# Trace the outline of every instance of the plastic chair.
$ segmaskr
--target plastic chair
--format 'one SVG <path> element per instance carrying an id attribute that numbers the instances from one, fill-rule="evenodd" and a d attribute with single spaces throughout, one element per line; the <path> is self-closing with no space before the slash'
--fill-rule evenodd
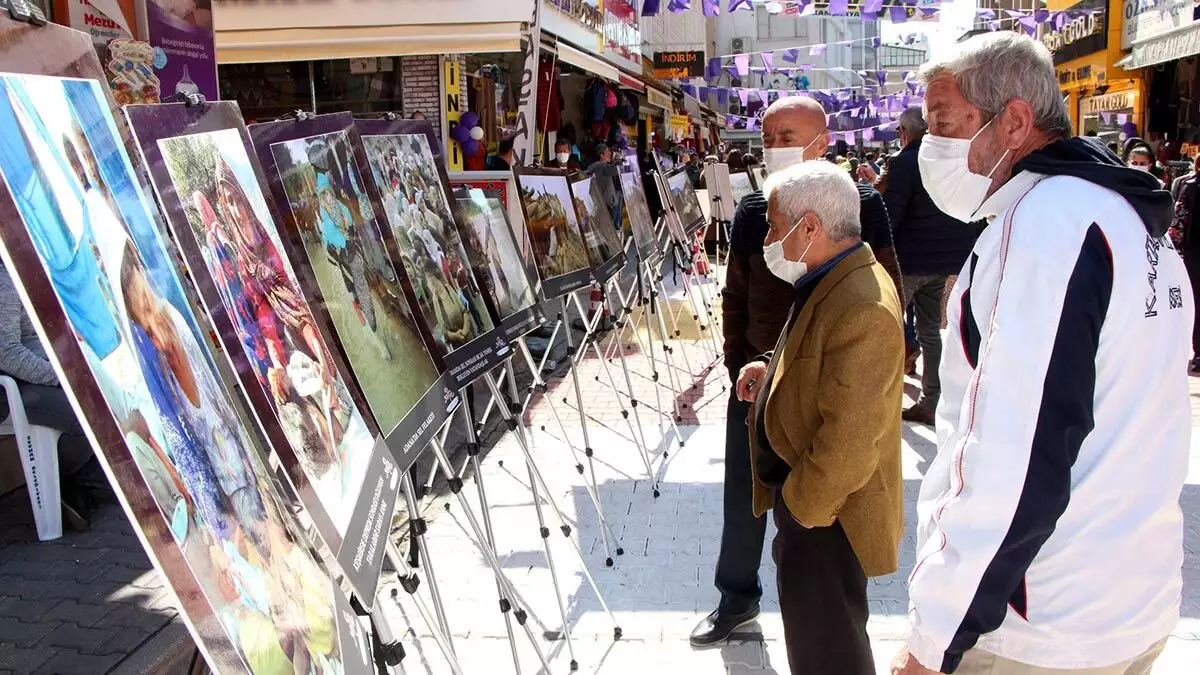
<path id="1" fill-rule="evenodd" d="M 0 384 L 6 392 L 9 406 L 9 416 L 0 425 L 0 435 L 12 435 L 16 437 L 18 449 L 24 470 L 39 540 L 45 541 L 62 537 L 62 518 L 59 467 L 57 447 L 61 431 L 43 426 L 33 425 L 29 423 L 18 386 L 15 380 L 8 376 L 0 375 Z"/>

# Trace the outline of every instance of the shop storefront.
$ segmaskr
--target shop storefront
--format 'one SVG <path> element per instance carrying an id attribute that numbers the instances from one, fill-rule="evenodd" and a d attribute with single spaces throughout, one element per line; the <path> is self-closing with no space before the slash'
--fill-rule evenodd
<path id="1" fill-rule="evenodd" d="M 520 75 L 521 26 L 529 17 L 528 7 L 518 0 L 465 0 L 452 4 L 431 0 L 297 0 L 284 11 L 276 3 L 259 0 L 215 3 L 216 49 L 221 98 L 237 100 L 247 121 L 275 119 L 299 109 L 323 113 L 348 110 L 358 115 L 390 112 L 429 119 L 444 138 L 447 121 L 446 63 L 458 63 L 459 112 L 478 106 L 486 141 L 493 143 L 503 134 L 515 104 L 512 100 L 513 78 Z"/>
<path id="2" fill-rule="evenodd" d="M 1082 0 L 1078 2 L 1048 2 L 1050 10 L 1075 10 L 1081 12 L 1061 29 L 1043 31 L 1041 38 L 1053 55 L 1061 92 L 1065 98 L 1074 134 L 1098 136 L 1107 142 L 1120 143 L 1125 138 L 1140 135 L 1144 128 L 1145 83 L 1141 73 L 1121 68 L 1118 63 L 1123 57 L 1119 37 L 1122 0 Z"/>
<path id="3" fill-rule="evenodd" d="M 1130 52 L 1122 63 L 1125 67 L 1145 73 L 1148 82 L 1146 107 L 1148 136 L 1154 143 L 1159 161 L 1176 173 L 1189 171 L 1188 160 L 1195 155 L 1196 144 L 1200 142 L 1200 108 L 1195 103 L 1200 92 L 1200 22 L 1196 17 L 1200 10 L 1193 6 L 1192 0 L 1160 0 L 1154 3 L 1125 0 L 1120 44 Z"/>

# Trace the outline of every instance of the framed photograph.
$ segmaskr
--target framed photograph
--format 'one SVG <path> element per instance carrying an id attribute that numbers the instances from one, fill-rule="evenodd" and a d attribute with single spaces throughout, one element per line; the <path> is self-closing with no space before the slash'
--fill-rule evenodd
<path id="1" fill-rule="evenodd" d="M 747 170 L 753 181 L 755 189 L 760 191 L 763 190 L 768 174 L 766 167 L 763 165 L 759 164 L 757 165 L 753 165 Z"/>
<path id="2" fill-rule="evenodd" d="M 699 199 L 687 173 L 686 167 L 680 167 L 664 176 L 664 181 L 669 191 L 669 199 L 678 218 L 680 226 L 688 236 L 705 225 L 706 221 Z"/>
<path id="3" fill-rule="evenodd" d="M 355 623 L 342 621 L 350 606 L 315 558 L 301 528 L 293 518 L 267 465 L 255 431 L 246 427 L 202 336 L 196 335 L 197 318 L 186 300 L 168 241 L 153 227 L 135 231 L 132 223 L 152 223 L 153 204 L 144 196 L 111 112 L 107 86 L 95 79 L 3 74 L 0 85 L 0 255 L 45 346 L 60 381 L 149 556 L 167 580 L 185 622 L 208 663 L 219 672 L 247 672 L 260 668 L 277 672 L 368 673 L 368 640 Z M 30 38 L 29 49 L 64 57 L 76 46 L 73 67 L 99 78 L 100 66 L 87 35 L 47 25 Z M 0 22 L 0 45 L 25 32 L 5 21 Z"/>
<path id="4" fill-rule="evenodd" d="M 682 245 L 690 247 L 687 233 L 682 223 L 679 212 L 675 207 L 667 181 L 666 176 L 660 172 L 654 172 L 655 187 L 658 191 L 661 202 L 664 206 L 664 212 L 665 229 L 670 239 Z M 665 208 L 668 204 L 673 205 L 669 208 Z M 683 178 L 686 182 L 686 174 Z M 697 204 L 696 209 L 700 211 Z"/>
<path id="5" fill-rule="evenodd" d="M 570 177 L 570 187 L 575 208 L 584 238 L 595 279 L 602 284 L 625 263 L 624 248 L 602 194 L 600 181 L 606 179 L 590 176 L 580 171 Z"/>
<path id="6" fill-rule="evenodd" d="M 729 173 L 730 185 L 735 206 L 741 203 L 742 199 L 753 193 L 757 190 L 748 171 L 738 171 Z"/>
<path id="7" fill-rule="evenodd" d="M 590 281 L 590 263 L 587 249 L 572 197 L 568 176 L 565 170 L 541 169 L 518 167 L 514 170 L 526 226 L 543 286 L 543 297 L 553 299 L 588 285 Z"/>
<path id="8" fill-rule="evenodd" d="M 499 199 L 487 197 L 482 189 L 461 189 L 455 190 L 455 197 L 465 224 L 472 229 L 482 248 L 477 252 L 467 250 L 478 276 L 488 276 L 492 293 L 491 301 L 496 308 L 507 338 L 512 340 L 541 325 L 545 320 L 544 315 L 535 311 L 539 301 L 534 285 L 528 277 L 525 262 L 508 220 L 506 208 Z"/>
<path id="9" fill-rule="evenodd" d="M 419 321 L 413 315 L 405 286 L 408 282 L 387 251 L 378 211 L 365 186 L 365 156 L 351 113 L 335 113 L 301 121 L 291 120 L 249 126 L 249 131 L 282 221 L 281 238 L 306 299 L 329 314 L 334 333 L 329 343 L 341 351 L 391 452 L 404 470 L 412 463 L 449 412 L 442 400 L 442 382 Z"/>
<path id="10" fill-rule="evenodd" d="M 490 335 L 500 320 L 489 303 L 485 289 L 489 278 L 476 276 L 467 249 L 481 249 L 472 230 L 460 224 L 443 162 L 436 154 L 432 126 L 425 120 L 359 120 L 355 122 L 365 149 L 373 187 L 377 192 L 396 254 L 408 278 L 435 352 L 444 362 L 458 389 L 501 362 L 508 352 L 508 342 L 501 336 Z"/>
<path id="11" fill-rule="evenodd" d="M 236 102 L 213 102 L 190 107 L 180 103 L 124 107 L 176 241 L 251 409 L 255 411 L 302 503 L 365 604 L 373 599 L 383 555 L 386 525 L 379 522 L 381 512 L 390 521 L 399 484 L 399 469 L 368 414 L 359 389 L 346 386 L 351 373 L 338 348 L 330 348 L 335 332 L 323 308 L 310 306 L 280 238 L 276 215 L 265 197 L 265 184 Z M 364 557 L 359 550 L 375 553 Z"/>
<path id="12" fill-rule="evenodd" d="M 624 201 L 627 207 L 635 246 L 640 260 L 650 261 L 661 255 L 654 232 L 654 220 L 650 213 L 641 184 L 640 177 L 633 171 L 627 168 L 621 171 L 619 175 Z"/>

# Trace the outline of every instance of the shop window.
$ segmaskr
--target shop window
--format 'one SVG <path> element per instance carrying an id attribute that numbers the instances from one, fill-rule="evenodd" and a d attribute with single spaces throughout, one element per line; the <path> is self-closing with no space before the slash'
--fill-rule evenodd
<path id="1" fill-rule="evenodd" d="M 379 113 L 402 110 L 401 75 L 397 57 L 381 57 L 360 59 L 342 59 L 313 62 L 313 79 L 317 114 L 347 111 L 357 114 Z"/>
<path id="2" fill-rule="evenodd" d="M 298 109 L 312 110 L 312 96 L 309 62 L 287 62 L 283 63 L 232 64 L 218 65 L 218 79 L 221 100 L 237 100 L 247 123 L 271 121 Z"/>

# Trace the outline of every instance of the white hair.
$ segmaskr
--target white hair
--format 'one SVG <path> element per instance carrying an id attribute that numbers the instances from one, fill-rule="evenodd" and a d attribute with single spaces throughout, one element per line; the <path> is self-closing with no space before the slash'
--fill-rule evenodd
<path id="1" fill-rule="evenodd" d="M 953 77 L 964 98 L 973 106 L 993 116 L 1000 114 L 1008 102 L 1019 99 L 1027 102 L 1032 107 L 1036 129 L 1068 136 L 1071 132 L 1071 124 L 1059 87 L 1051 54 L 1044 44 L 1027 36 L 1008 31 L 999 31 L 977 35 L 963 42 L 959 51 L 951 56 L 926 63 L 920 70 L 920 81 L 927 86 L 935 79 L 946 76 Z"/>
<path id="2" fill-rule="evenodd" d="M 924 118 L 922 108 L 918 106 L 914 106 L 905 109 L 898 118 L 899 126 L 910 134 L 925 134 L 928 130 L 928 126 Z"/>
<path id="3" fill-rule="evenodd" d="M 818 160 L 797 163 L 783 170 L 770 174 L 763 189 L 763 194 L 788 223 L 796 223 L 807 213 L 815 214 L 831 241 L 838 242 L 861 235 L 860 210 L 860 200 L 857 188 L 846 170 L 832 163 Z"/>

